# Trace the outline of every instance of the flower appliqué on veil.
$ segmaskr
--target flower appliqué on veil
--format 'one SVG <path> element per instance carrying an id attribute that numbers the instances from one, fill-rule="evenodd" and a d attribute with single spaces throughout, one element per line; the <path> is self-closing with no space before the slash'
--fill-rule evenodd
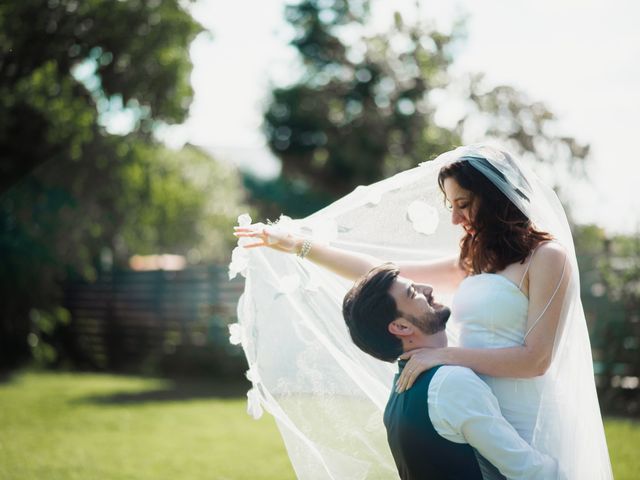
<path id="1" fill-rule="evenodd" d="M 261 403 L 260 394 L 256 387 L 252 387 L 247 393 L 247 402 L 248 400 L 247 409 L 247 413 L 255 420 L 260 419 L 263 414 L 263 409 Z"/>
<path id="2" fill-rule="evenodd" d="M 263 414 L 263 410 L 260 392 L 258 388 L 258 385 L 260 381 L 260 375 L 256 364 L 252 364 L 246 374 L 247 379 L 252 382 L 252 388 L 247 393 L 247 413 L 252 416 L 255 420 L 259 419 Z"/>
<path id="3" fill-rule="evenodd" d="M 422 200 L 415 200 L 407 207 L 407 219 L 411 222 L 414 229 L 418 232 L 427 235 L 433 234 L 437 229 L 439 222 L 439 218 L 437 210 L 433 206 Z"/>
<path id="4" fill-rule="evenodd" d="M 233 345 L 239 345 L 243 344 L 244 340 L 244 330 L 241 324 L 236 322 L 228 325 L 229 333 L 229 342 Z"/>
<path id="5" fill-rule="evenodd" d="M 249 253 L 243 246 L 252 242 L 251 238 L 240 238 L 238 241 L 238 245 L 232 252 L 232 258 L 228 268 L 229 281 L 233 279 L 239 274 L 245 277 L 249 262 Z M 247 226 L 251 224 L 252 220 L 250 216 L 246 213 L 238 216 L 238 226 Z"/>

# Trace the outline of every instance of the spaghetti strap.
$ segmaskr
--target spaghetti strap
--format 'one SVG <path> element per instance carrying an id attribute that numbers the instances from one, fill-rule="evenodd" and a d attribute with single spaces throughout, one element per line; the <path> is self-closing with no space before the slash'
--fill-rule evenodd
<path id="1" fill-rule="evenodd" d="M 518 286 L 519 289 L 522 290 L 522 285 L 527 274 L 532 260 L 537 250 L 540 246 L 550 242 L 541 242 L 534 248 L 530 256 L 528 261 L 524 272 Z"/>
<path id="2" fill-rule="evenodd" d="M 522 285 L 527 273 L 533 257 L 537 248 L 537 247 L 535 248 L 531 254 L 528 262 L 527 263 L 525 270 L 522 276 L 518 286 L 519 289 L 522 290 Z"/>
<path id="3" fill-rule="evenodd" d="M 563 264 L 562 273 L 554 292 L 545 307 L 542 311 L 537 318 L 529 328 L 525 334 L 524 339 L 526 339 L 530 333 L 545 313 L 551 304 L 553 300 L 561 285 L 565 273 L 566 267 L 566 263 L 567 259 L 565 257 Z"/>

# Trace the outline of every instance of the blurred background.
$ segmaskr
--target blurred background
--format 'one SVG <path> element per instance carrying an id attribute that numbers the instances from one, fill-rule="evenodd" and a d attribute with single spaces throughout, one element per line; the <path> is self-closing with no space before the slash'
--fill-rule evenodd
<path id="1" fill-rule="evenodd" d="M 528 162 L 558 193 L 570 217 L 580 264 L 583 302 L 591 336 L 597 384 L 616 478 L 635 478 L 640 468 L 633 446 L 640 442 L 640 197 L 637 193 L 640 170 L 635 144 L 640 106 L 640 7 L 633 1 L 525 1 L 239 0 L 0 0 L 0 478 L 207 478 L 220 479 L 295 478 L 275 425 L 269 417 L 255 422 L 245 413 L 246 365 L 241 349 L 229 343 L 227 326 L 232 323 L 243 280 L 228 281 L 227 268 L 235 241 L 230 232 L 239 215 L 248 211 L 255 220 L 306 216 L 356 188 L 414 166 L 460 144 L 494 139 Z"/>

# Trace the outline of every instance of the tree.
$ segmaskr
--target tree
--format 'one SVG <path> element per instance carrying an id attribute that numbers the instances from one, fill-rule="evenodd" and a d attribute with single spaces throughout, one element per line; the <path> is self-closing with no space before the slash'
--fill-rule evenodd
<path id="1" fill-rule="evenodd" d="M 640 411 L 640 395 L 637 380 L 640 374 L 640 291 L 640 235 L 608 235 L 601 229 L 591 224 L 574 228 L 574 236 L 580 269 L 582 289 L 581 294 L 591 334 L 594 359 L 602 408 L 610 413 L 638 415 Z"/>
<path id="2" fill-rule="evenodd" d="M 599 257 L 598 265 L 602 281 L 603 290 L 607 299 L 616 307 L 607 313 L 601 329 L 602 333 L 600 345 L 604 373 L 603 392 L 603 406 L 608 409 L 617 413 L 632 414 L 637 416 L 640 412 L 638 382 L 640 374 L 640 289 L 640 235 L 633 236 L 616 236 L 605 240 L 603 254 Z"/>
<path id="3" fill-rule="evenodd" d="M 461 132 L 480 129 L 482 136 L 498 138 L 512 151 L 520 156 L 527 157 L 534 162 L 544 163 L 553 168 L 556 175 L 552 176 L 555 183 L 554 187 L 558 193 L 562 186 L 557 173 L 564 172 L 576 178 L 584 178 L 586 174 L 584 167 L 590 148 L 588 144 L 582 144 L 573 137 L 556 134 L 556 117 L 543 102 L 534 101 L 526 94 L 508 85 L 491 86 L 486 84 L 482 74 L 469 74 L 463 81 L 466 87 L 467 112 L 458 123 L 458 127 Z"/>
<path id="4" fill-rule="evenodd" d="M 347 193 L 359 184 L 368 184 L 428 160 L 468 139 L 472 124 L 482 123 L 483 135 L 504 139 L 517 153 L 534 153 L 539 158 L 567 159 L 567 164 L 586 156 L 589 150 L 571 138 L 555 137 L 550 126 L 555 118 L 541 102 L 532 102 L 523 94 L 508 86 L 487 87 L 479 74 L 456 78 L 450 73 L 455 45 L 464 38 L 464 23 L 457 23 L 449 34 L 429 27 L 419 20 L 407 22 L 397 13 L 393 27 L 387 32 L 371 33 L 368 27 L 370 0 L 307 0 L 286 7 L 286 19 L 294 27 L 295 35 L 291 43 L 299 52 L 304 68 L 301 78 L 292 85 L 275 88 L 264 116 L 264 126 L 270 147 L 283 163 L 281 178 L 259 188 L 254 184 L 249 185 L 257 195 L 275 191 L 288 184 L 313 195 L 324 195 L 329 201 Z M 467 102 L 467 111 L 453 127 L 445 128 L 436 122 L 437 109 L 434 97 L 454 84 L 459 85 Z"/>
<path id="5" fill-rule="evenodd" d="M 233 170 L 217 163 L 192 146 L 175 153 L 154 141 L 153 130 L 158 124 L 182 122 L 193 96 L 188 77 L 192 68 L 186 47 L 202 29 L 176 0 L 84 0 L 27 0 L 19 2 L 0 1 L 0 192 L 0 300 L 0 365 L 13 365 L 29 356 L 28 333 L 43 329 L 33 323 L 65 322 L 66 314 L 59 308 L 63 281 L 79 277 L 92 280 L 103 267 L 126 268 L 130 253 L 166 252 L 188 254 L 191 258 L 224 259 L 230 240 L 223 239 L 221 230 L 228 232 L 240 210 L 239 179 Z M 111 135 L 105 128 L 104 115 L 115 110 L 128 112 L 133 119 L 127 135 Z"/>
<path id="6" fill-rule="evenodd" d="M 448 51 L 452 37 L 433 32 L 428 42 L 423 40 L 417 25 L 407 25 L 397 15 L 395 29 L 387 35 L 359 36 L 354 44 L 347 46 L 340 35 L 340 28 L 362 31 L 368 19 L 368 2 L 322 2 L 313 0 L 286 7 L 286 18 L 297 30 L 292 45 L 298 49 L 306 69 L 302 79 L 294 86 L 274 89 L 272 101 L 265 115 L 265 126 L 270 146 L 283 162 L 282 176 L 307 183 L 310 190 L 329 193 L 334 198 L 350 191 L 355 185 L 369 183 L 425 160 L 430 153 L 448 148 L 460 141 L 456 133 L 438 127 L 432 120 L 433 112 L 425 98 L 429 90 L 447 82 L 446 71 L 452 59 Z M 388 41 L 390 37 L 406 45 L 402 52 L 395 51 Z"/>
<path id="7" fill-rule="evenodd" d="M 91 131 L 97 114 L 110 108 L 110 102 L 117 98 L 136 113 L 138 130 L 149 133 L 154 123 L 160 121 L 175 123 L 184 120 L 192 95 L 189 77 L 191 67 L 186 48 L 201 28 L 179 5 L 177 0 L 135 0 L 124 2 L 113 0 L 52 0 L 46 1 L 27 0 L 19 2 L 3 1 L 0 5 L 0 99 L 2 103 L 0 127 L 2 181 L 0 187 L 3 191 L 43 161 L 63 157 L 80 158 L 82 147 L 101 132 Z M 90 82 L 83 85 L 74 78 L 73 70 L 82 65 L 95 70 Z"/>

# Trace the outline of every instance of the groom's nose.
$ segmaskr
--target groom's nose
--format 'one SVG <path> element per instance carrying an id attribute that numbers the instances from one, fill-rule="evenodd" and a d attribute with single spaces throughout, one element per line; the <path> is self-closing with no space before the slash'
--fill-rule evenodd
<path id="1" fill-rule="evenodd" d="M 422 287 L 422 292 L 425 296 L 429 297 L 428 296 L 432 295 L 433 291 L 433 286 L 428 284 L 423 284 Z"/>

